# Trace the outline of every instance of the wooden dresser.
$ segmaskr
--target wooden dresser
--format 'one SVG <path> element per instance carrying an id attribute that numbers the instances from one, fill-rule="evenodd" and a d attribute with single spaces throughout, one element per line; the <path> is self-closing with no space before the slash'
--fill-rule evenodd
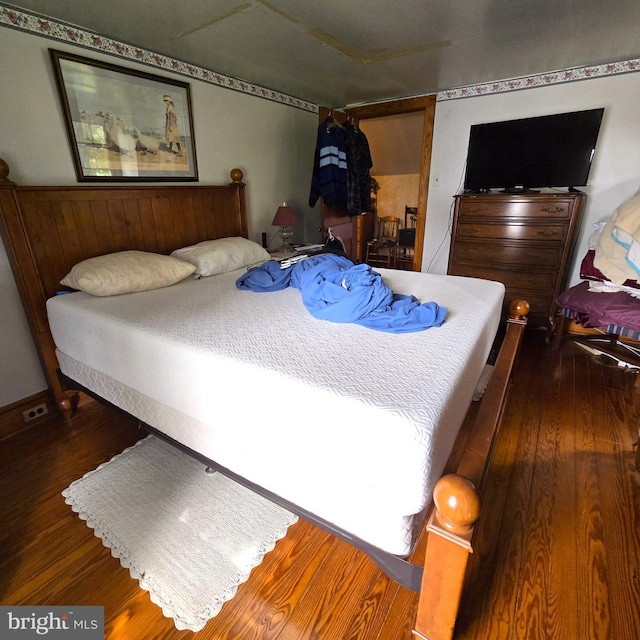
<path id="1" fill-rule="evenodd" d="M 530 303 L 529 326 L 549 326 L 553 322 L 556 296 L 565 288 L 566 272 L 570 263 L 586 195 L 581 193 L 554 193 L 532 194 L 465 194 L 456 196 L 448 270 L 448 274 L 477 277 L 504 282 L 507 289 L 504 310 L 506 314 L 509 302 L 515 298 L 524 298 Z"/>

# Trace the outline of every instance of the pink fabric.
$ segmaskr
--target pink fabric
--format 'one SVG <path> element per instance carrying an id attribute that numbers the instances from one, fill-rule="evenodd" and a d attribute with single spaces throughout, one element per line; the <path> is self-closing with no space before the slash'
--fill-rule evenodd
<path id="1" fill-rule="evenodd" d="M 624 292 L 608 293 L 598 293 L 589 291 L 589 282 L 583 282 L 562 293 L 556 300 L 559 307 L 568 309 L 577 314 L 576 320 L 585 327 L 601 327 L 609 325 L 616 325 L 640 332 L 640 299 L 635 298 Z"/>

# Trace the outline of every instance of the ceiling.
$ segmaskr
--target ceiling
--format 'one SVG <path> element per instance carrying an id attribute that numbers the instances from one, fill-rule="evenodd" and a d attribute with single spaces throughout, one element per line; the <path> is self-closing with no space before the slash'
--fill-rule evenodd
<path id="1" fill-rule="evenodd" d="M 636 0 L 405 0 L 398 2 L 385 0 L 110 0 L 103 2 L 80 0 L 17 0 L 11 4 L 213 71 L 320 105 L 335 107 L 428 94 L 452 88 L 640 57 L 640 2 Z"/>

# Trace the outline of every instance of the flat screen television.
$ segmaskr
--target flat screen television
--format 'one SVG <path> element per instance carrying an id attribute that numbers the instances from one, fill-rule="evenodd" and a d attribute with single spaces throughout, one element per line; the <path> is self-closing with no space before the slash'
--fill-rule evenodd
<path id="1" fill-rule="evenodd" d="M 485 192 L 495 188 L 507 192 L 527 192 L 534 188 L 559 187 L 571 190 L 578 186 L 586 186 L 603 115 L 604 108 L 595 109 L 491 123 L 471 125 L 464 188 L 465 192 Z"/>

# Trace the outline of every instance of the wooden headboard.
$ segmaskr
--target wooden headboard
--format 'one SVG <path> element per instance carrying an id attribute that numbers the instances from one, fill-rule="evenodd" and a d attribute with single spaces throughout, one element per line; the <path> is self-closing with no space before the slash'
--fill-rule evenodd
<path id="1" fill-rule="evenodd" d="M 247 237 L 246 204 L 242 170 L 231 170 L 232 181 L 229 185 L 167 186 L 18 186 L 8 179 L 9 166 L 0 158 L 0 230 L 34 339 L 50 386 L 58 403 L 66 398 L 57 377 L 58 364 L 46 314 L 46 300 L 65 288 L 58 283 L 77 262 L 95 256 L 133 248 L 167 255 L 176 249 L 205 240 L 236 236 Z"/>

